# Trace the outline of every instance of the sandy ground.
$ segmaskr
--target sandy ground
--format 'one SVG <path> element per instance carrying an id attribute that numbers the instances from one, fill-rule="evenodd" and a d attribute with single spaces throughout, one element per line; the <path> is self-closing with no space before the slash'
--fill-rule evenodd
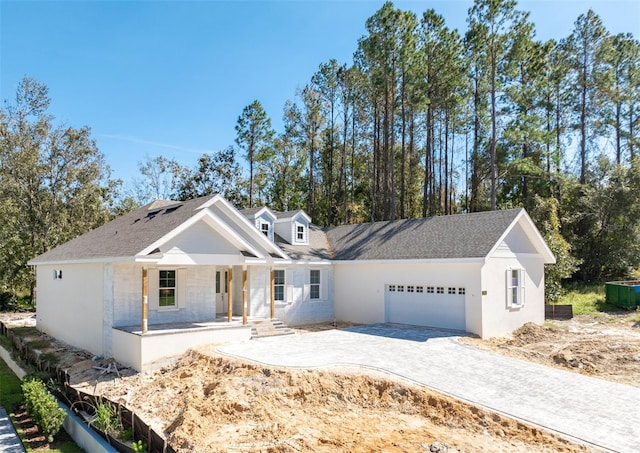
<path id="1" fill-rule="evenodd" d="M 570 320 L 560 320 L 547 321 L 544 326 L 528 324 L 515 332 L 512 338 L 498 338 L 485 341 L 473 338 L 465 338 L 461 341 L 473 346 L 494 351 L 512 357 L 530 361 L 624 384 L 640 387 L 640 324 L 637 311 L 628 312 L 624 311 L 614 314 L 599 314 L 595 316 L 577 316 Z"/>
<path id="2" fill-rule="evenodd" d="M 258 451 L 270 452 L 329 451 L 367 452 L 372 451 L 397 452 L 446 451 L 451 452 L 500 452 L 589 451 L 585 447 L 571 443 L 545 431 L 414 385 L 359 369 L 295 370 L 261 366 L 217 355 L 213 346 L 189 352 L 173 365 L 154 372 L 139 373 L 120 367 L 121 378 L 112 373 L 102 374 L 96 367 L 106 367 L 107 363 L 58 342 L 53 342 L 46 351 L 54 351 L 69 368 L 73 385 L 87 392 L 100 394 L 129 407 L 157 430 L 165 433 L 171 445 L 179 452 Z M 511 338 L 490 340 L 464 339 L 467 343 L 519 358 L 568 369 L 636 386 L 640 385 L 640 328 L 627 316 L 603 317 L 595 318 L 576 318 L 570 321 L 553 321 L 544 327 L 527 325 Z M 317 326 L 310 329 L 295 329 L 297 335 L 332 326 Z M 27 339 L 31 342 L 45 337 L 41 336 Z"/>

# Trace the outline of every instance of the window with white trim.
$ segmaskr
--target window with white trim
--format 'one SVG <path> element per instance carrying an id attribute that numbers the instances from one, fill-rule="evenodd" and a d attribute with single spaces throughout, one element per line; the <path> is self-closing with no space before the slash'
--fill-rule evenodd
<path id="1" fill-rule="evenodd" d="M 391 292 L 395 292 L 396 290 L 396 286 L 394 285 L 389 285 L 389 291 Z"/>
<path id="2" fill-rule="evenodd" d="M 448 294 L 451 295 L 455 295 L 456 293 L 456 289 L 453 287 L 448 287 Z"/>
<path id="3" fill-rule="evenodd" d="M 397 291 L 400 292 L 404 292 L 404 285 L 398 285 L 397 287 Z"/>
<path id="4" fill-rule="evenodd" d="M 407 292 L 409 292 L 413 293 L 414 291 L 414 286 L 412 285 L 408 285 L 407 288 Z"/>
<path id="5" fill-rule="evenodd" d="M 320 292 L 321 274 L 321 270 L 310 270 L 310 300 L 317 300 L 321 298 Z"/>
<path id="6" fill-rule="evenodd" d="M 464 287 L 460 287 L 459 289 L 458 287 L 458 294 L 461 295 L 465 295 L 466 293 L 466 289 Z"/>
<path id="7" fill-rule="evenodd" d="M 261 231 L 265 236 L 269 237 L 269 231 L 270 227 L 269 223 L 264 222 L 260 224 Z"/>
<path id="8" fill-rule="evenodd" d="M 419 293 L 423 293 L 424 291 L 424 287 L 422 286 L 416 286 L 416 292 Z"/>
<path id="9" fill-rule="evenodd" d="M 176 294 L 177 285 L 176 270 L 159 270 L 159 282 L 158 307 L 175 307 L 177 304 L 177 292 Z"/>
<path id="10" fill-rule="evenodd" d="M 434 287 L 432 286 L 427 286 L 427 293 L 431 293 L 430 294 L 434 293 Z"/>
<path id="11" fill-rule="evenodd" d="M 507 269 L 507 307 L 519 308 L 524 306 L 524 297 L 525 293 L 524 291 L 525 273 L 524 269 Z"/>
<path id="12" fill-rule="evenodd" d="M 437 287 L 437 294 L 444 294 L 444 287 Z"/>
<path id="13" fill-rule="evenodd" d="M 274 270 L 274 301 L 285 302 L 285 270 Z"/>

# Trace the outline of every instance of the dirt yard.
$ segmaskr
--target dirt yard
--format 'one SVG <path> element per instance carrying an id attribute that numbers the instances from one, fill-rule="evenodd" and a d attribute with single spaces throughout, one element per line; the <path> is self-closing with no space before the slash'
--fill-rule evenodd
<path id="1" fill-rule="evenodd" d="M 599 314 L 595 316 L 578 316 L 570 320 L 547 321 L 543 327 L 528 323 L 516 332 L 512 338 L 498 338 L 487 341 L 471 338 L 462 339 L 466 344 L 485 349 L 489 349 L 504 355 L 576 372 L 624 384 L 640 387 L 640 323 L 637 312 L 628 312 L 624 311 L 614 314 Z"/>
<path id="2" fill-rule="evenodd" d="M 521 452 L 589 451 L 585 447 L 574 444 L 544 431 L 417 386 L 359 369 L 306 370 L 265 367 L 221 356 L 211 347 L 189 352 L 172 366 L 151 373 L 137 373 L 120 367 L 120 379 L 114 373 L 102 374 L 95 367 L 105 367 L 108 363 L 54 341 L 45 351 L 55 351 L 69 367 L 73 385 L 85 391 L 103 395 L 128 406 L 160 432 L 164 432 L 172 446 L 179 452 L 255 451 L 274 452 L 316 451 L 455 452 Z M 627 317 L 608 317 L 578 318 L 571 321 L 555 321 L 544 327 L 527 325 L 512 338 L 488 341 L 465 339 L 467 343 L 524 359 L 561 367 L 620 382 L 638 386 L 640 382 L 640 328 Z M 44 343 L 42 335 L 27 339 Z M 297 328 L 296 335 L 305 335 L 307 330 Z"/>

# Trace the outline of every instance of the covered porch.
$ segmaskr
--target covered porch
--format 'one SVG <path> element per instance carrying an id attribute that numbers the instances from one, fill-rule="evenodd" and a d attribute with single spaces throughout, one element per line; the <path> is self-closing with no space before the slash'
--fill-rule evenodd
<path id="1" fill-rule="evenodd" d="M 251 339 L 254 322 L 264 323 L 275 317 L 275 303 L 273 296 L 274 273 L 267 271 L 261 291 L 254 293 L 253 300 L 259 300 L 260 312 L 251 313 L 251 289 L 249 284 L 251 264 L 222 265 L 211 263 L 186 265 L 182 263 L 147 263 L 128 269 L 138 274 L 139 307 L 132 310 L 133 317 L 127 316 L 115 323 L 110 329 L 110 354 L 120 362 L 141 372 L 162 367 L 192 347 Z M 262 274 L 271 267 L 262 262 L 254 265 L 260 266 Z M 164 296 L 169 302 L 168 306 L 161 305 Z M 131 283 L 135 284 L 136 277 L 132 276 Z M 167 278 L 168 283 L 161 280 Z"/>
<path id="2" fill-rule="evenodd" d="M 149 325 L 146 332 L 142 331 L 141 326 L 112 327 L 112 343 L 113 355 L 122 363 L 139 371 L 147 371 L 157 369 L 170 363 L 189 349 L 210 344 L 216 344 L 247 340 L 251 338 L 253 318 L 234 317 L 230 320 L 223 318 L 208 321 L 196 322 L 181 322 Z"/>

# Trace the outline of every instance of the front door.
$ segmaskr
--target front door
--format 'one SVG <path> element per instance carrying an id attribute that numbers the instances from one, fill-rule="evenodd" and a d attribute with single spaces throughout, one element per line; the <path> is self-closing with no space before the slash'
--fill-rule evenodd
<path id="1" fill-rule="evenodd" d="M 228 271 L 216 271 L 215 277 L 216 295 L 216 315 L 224 315 L 228 313 Z"/>

